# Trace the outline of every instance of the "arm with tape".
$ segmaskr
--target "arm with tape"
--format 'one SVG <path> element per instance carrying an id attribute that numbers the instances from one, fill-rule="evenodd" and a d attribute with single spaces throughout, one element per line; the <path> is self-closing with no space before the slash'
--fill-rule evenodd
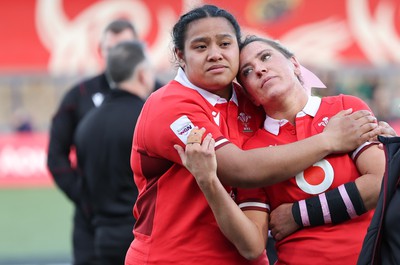
<path id="1" fill-rule="evenodd" d="M 336 188 L 312 197 L 292 203 L 281 205 L 271 212 L 270 226 L 272 233 L 277 240 L 280 240 L 291 234 L 302 227 L 315 226 L 329 224 L 338 224 L 356 218 L 370 210 L 375 208 L 378 198 L 382 179 L 385 167 L 385 160 L 383 151 L 376 145 L 372 145 L 361 153 L 355 162 L 361 175 L 353 182 L 344 183 Z"/>

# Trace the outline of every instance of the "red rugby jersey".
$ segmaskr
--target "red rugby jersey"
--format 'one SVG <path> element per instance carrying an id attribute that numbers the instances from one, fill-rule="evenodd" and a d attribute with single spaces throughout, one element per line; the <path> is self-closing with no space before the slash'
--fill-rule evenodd
<path id="1" fill-rule="evenodd" d="M 283 240 L 276 243 L 278 255 L 278 264 L 294 264 L 298 265 L 307 264 L 335 264 L 339 265 L 348 264 L 356 264 L 364 237 L 372 216 L 372 211 L 359 217 L 337 225 L 326 225 L 301 229 Z M 308 198 L 335 188 L 344 183 L 353 181 L 360 176 L 353 159 L 356 155 L 364 149 L 358 148 L 353 154 L 331 155 L 316 163 L 311 167 L 288 180 L 271 186 L 259 189 L 238 189 L 237 201 L 243 210 L 249 207 L 263 211 L 268 207 L 272 210 L 283 203 L 289 203 Z M 249 149 L 291 143 L 314 135 L 322 132 L 330 118 L 340 111 L 351 107 L 354 111 L 363 109 L 370 110 L 364 102 L 353 96 L 340 95 L 321 99 L 312 96 L 301 113 L 296 116 L 296 127 L 284 120 L 278 121 L 267 117 L 264 123 L 264 129 L 260 130 L 244 145 L 244 149 Z"/>
<path id="2" fill-rule="evenodd" d="M 137 220 L 134 230 L 135 239 L 127 253 L 126 264 L 219 264 L 269 264 L 265 253 L 256 260 L 251 262 L 243 258 L 221 232 L 203 194 L 199 188 L 193 176 L 182 166 L 180 158 L 173 146 L 178 143 L 183 146 L 190 131 L 194 126 L 206 128 L 206 133 L 211 132 L 216 141 L 216 150 L 230 141 L 240 147 L 244 139 L 253 134 L 257 129 L 257 120 L 260 115 L 236 87 L 232 100 L 227 102 L 215 95 L 203 90 L 190 89 L 175 81 L 171 82 L 151 95 L 146 102 L 136 126 L 131 157 L 131 163 L 139 193 L 134 209 L 134 214 Z M 230 188 L 226 187 L 229 193 Z"/>

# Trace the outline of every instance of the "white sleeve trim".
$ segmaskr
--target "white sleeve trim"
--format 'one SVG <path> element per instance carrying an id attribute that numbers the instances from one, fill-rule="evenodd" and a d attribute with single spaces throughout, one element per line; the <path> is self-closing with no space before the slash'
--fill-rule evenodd
<path id="1" fill-rule="evenodd" d="M 244 202 L 239 204 L 239 208 L 243 208 L 252 207 L 260 208 L 270 210 L 270 208 L 269 204 L 257 202 Z"/>

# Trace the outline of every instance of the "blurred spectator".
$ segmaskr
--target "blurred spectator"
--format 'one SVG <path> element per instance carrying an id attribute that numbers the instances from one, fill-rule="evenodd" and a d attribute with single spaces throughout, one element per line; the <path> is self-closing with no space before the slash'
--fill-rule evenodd
<path id="1" fill-rule="evenodd" d="M 321 71 L 321 72 L 317 74 L 320 78 L 323 83 L 325 84 L 326 88 L 314 89 L 313 92 L 314 95 L 322 97 L 336 95 L 338 94 L 337 87 L 336 76 L 336 72 L 329 70 L 327 71 Z"/>
<path id="2" fill-rule="evenodd" d="M 94 235 L 94 243 L 97 259 L 101 265 L 123 265 L 126 253 L 133 238 L 132 232 L 135 220 L 132 214 L 132 209 L 137 197 L 138 192 L 133 178 L 133 174 L 130 164 L 130 156 L 134 129 L 143 105 L 146 99 L 153 89 L 154 83 L 154 70 L 146 56 L 142 43 L 134 41 L 120 43 L 110 50 L 107 62 L 106 74 L 113 80 L 115 87 L 106 97 L 103 104 L 99 107 L 93 110 L 81 120 L 76 130 L 75 139 L 78 167 L 78 173 L 83 180 L 87 202 L 91 210 Z"/>
<path id="3" fill-rule="evenodd" d="M 14 132 L 32 132 L 33 130 L 32 118 L 30 114 L 24 109 L 22 108 L 17 108 L 12 115 L 12 121 L 11 119 L 12 127 Z"/>
<path id="4" fill-rule="evenodd" d="M 104 71 L 103 73 L 77 84 L 67 92 L 52 120 L 48 156 L 48 167 L 57 185 L 74 204 L 75 209 L 73 229 L 73 265 L 85 265 L 98 264 L 96 260 L 94 242 L 95 232 L 92 225 L 93 220 L 92 210 L 87 200 L 87 193 L 84 192 L 85 184 L 78 175 L 76 170 L 71 163 L 70 156 L 70 152 L 74 145 L 73 139 L 76 128 L 81 120 L 90 110 L 101 105 L 106 94 L 110 92 L 111 86 Z M 126 20 L 117 20 L 110 23 L 105 29 L 102 35 L 100 43 L 100 52 L 103 59 L 107 58 L 108 50 L 121 41 L 134 40 L 138 38 L 136 31 L 132 24 Z"/>
<path id="5" fill-rule="evenodd" d="M 363 98 L 366 102 L 370 103 L 373 98 L 375 91 L 379 85 L 379 78 L 377 74 L 367 73 L 363 75 L 362 75 L 356 88 L 356 92 L 359 97 Z"/>
<path id="6" fill-rule="evenodd" d="M 391 103 L 392 99 L 390 95 L 390 89 L 383 84 L 380 84 L 374 91 L 374 93 L 372 97 L 372 102 L 371 107 L 374 111 L 375 114 L 379 121 L 380 120 L 384 120 L 386 121 L 391 119 Z"/>
<path id="7" fill-rule="evenodd" d="M 400 263 L 400 246 L 399 242 L 400 236 L 400 229 L 397 227 L 400 220 L 400 213 L 398 209 L 400 202 L 400 191 L 399 187 L 400 179 L 400 137 L 392 137 L 388 138 L 380 138 L 385 145 L 385 151 L 387 163 L 383 181 L 379 198 L 372 220 L 366 234 L 358 260 L 357 265 L 392 265 Z"/>

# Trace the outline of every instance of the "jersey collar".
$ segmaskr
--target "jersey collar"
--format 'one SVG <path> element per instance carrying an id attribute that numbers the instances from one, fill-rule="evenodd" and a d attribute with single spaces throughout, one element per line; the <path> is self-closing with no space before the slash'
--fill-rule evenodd
<path id="1" fill-rule="evenodd" d="M 227 99 L 220 97 L 219 96 L 199 87 L 191 83 L 187 77 L 184 71 L 180 68 L 178 68 L 177 74 L 174 79 L 174 80 L 178 82 L 182 85 L 191 89 L 195 90 L 201 95 L 213 106 L 217 105 L 215 104 L 220 104 L 227 103 Z M 229 99 L 237 105 L 238 105 L 238 102 L 237 95 L 234 88 L 233 90 L 231 99 Z"/>
<path id="2" fill-rule="evenodd" d="M 306 115 L 310 116 L 315 117 L 316 114 L 320 106 L 321 102 L 321 98 L 314 96 L 310 96 L 305 106 L 301 111 L 297 113 L 296 117 L 302 117 Z M 273 118 L 266 115 L 266 118 L 264 122 L 264 129 L 271 133 L 275 135 L 279 135 L 280 128 L 288 122 L 288 120 L 284 119 L 278 120 Z"/>

